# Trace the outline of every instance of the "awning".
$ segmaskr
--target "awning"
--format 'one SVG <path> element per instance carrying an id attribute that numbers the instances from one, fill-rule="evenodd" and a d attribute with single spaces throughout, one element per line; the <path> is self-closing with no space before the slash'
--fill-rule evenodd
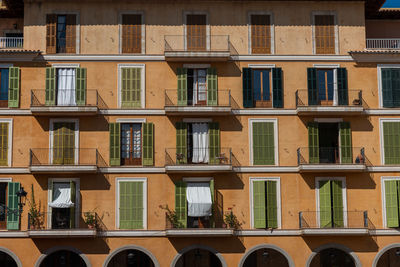
<path id="1" fill-rule="evenodd" d="M 74 206 L 74 204 L 71 200 L 71 191 L 70 184 L 68 183 L 54 183 L 53 186 L 53 200 L 49 205 L 50 207 L 55 208 L 69 208 Z"/>
<path id="2" fill-rule="evenodd" d="M 211 193 L 209 183 L 187 183 L 186 195 L 188 203 L 188 216 L 193 217 L 197 217 L 212 216 L 212 204 Z"/>

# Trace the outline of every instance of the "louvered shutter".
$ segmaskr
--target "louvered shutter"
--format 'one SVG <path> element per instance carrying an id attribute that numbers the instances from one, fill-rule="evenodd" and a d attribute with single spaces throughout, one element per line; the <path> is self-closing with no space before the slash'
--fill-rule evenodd
<path id="1" fill-rule="evenodd" d="M 393 107 L 400 107 L 400 69 L 396 68 L 392 69 L 391 72 L 392 88 L 393 100 Z"/>
<path id="2" fill-rule="evenodd" d="M 48 106 L 53 106 L 55 105 L 56 81 L 56 69 L 51 67 L 46 67 L 45 87 L 45 105 Z"/>
<path id="3" fill-rule="evenodd" d="M 307 68 L 307 72 L 308 98 L 308 105 L 317 105 L 318 103 L 318 97 L 317 78 L 317 72 L 316 68 Z"/>
<path id="4" fill-rule="evenodd" d="M 121 78 L 122 83 L 121 90 L 121 106 L 124 108 L 141 108 L 141 74 L 142 68 L 122 68 L 121 73 L 122 77 Z"/>
<path id="5" fill-rule="evenodd" d="M 18 67 L 10 67 L 9 70 L 9 78 L 8 103 L 8 107 L 13 108 L 18 108 L 19 106 L 20 77 L 20 68 Z"/>
<path id="6" fill-rule="evenodd" d="M 76 81 L 75 91 L 76 104 L 79 106 L 84 106 L 86 103 L 87 77 L 87 69 L 85 68 L 76 68 L 76 77 L 75 75 Z"/>
<path id="7" fill-rule="evenodd" d="M 0 123 L 0 166 L 7 166 L 8 164 L 8 141 L 9 135 L 8 137 L 9 129 L 9 123 Z"/>
<path id="8" fill-rule="evenodd" d="M 56 53 L 56 29 L 57 19 L 57 15 L 53 14 L 47 14 L 46 17 L 46 53 L 48 54 L 52 54 Z"/>
<path id="9" fill-rule="evenodd" d="M 266 197 L 265 186 L 265 182 L 263 181 L 253 181 L 253 210 L 254 228 L 266 228 L 266 210 L 265 203 Z"/>
<path id="10" fill-rule="evenodd" d="M 70 53 L 75 54 L 76 52 L 76 15 L 74 14 L 70 14 L 66 15 L 66 53 Z"/>
<path id="11" fill-rule="evenodd" d="M 186 187 L 186 183 L 182 181 L 178 181 L 175 185 L 175 211 L 178 218 L 178 221 L 184 229 L 187 227 L 187 208 Z"/>
<path id="12" fill-rule="evenodd" d="M 70 181 L 70 185 L 71 201 L 75 204 L 71 207 L 70 208 L 70 228 L 73 229 L 75 228 L 75 219 L 76 205 L 76 185 L 74 181 Z"/>
<path id="13" fill-rule="evenodd" d="M 333 219 L 334 227 L 344 227 L 343 212 L 343 201 L 342 186 L 342 182 L 337 180 L 332 180 L 331 183 L 332 194 L 333 214 Z"/>
<path id="14" fill-rule="evenodd" d="M 345 68 L 338 68 L 337 71 L 337 79 L 338 99 L 338 104 L 347 106 L 349 104 L 348 101 L 348 88 L 347 69 Z"/>
<path id="15" fill-rule="evenodd" d="M 400 122 L 383 122 L 384 148 L 384 154 L 385 164 L 400 164 Z"/>
<path id="16" fill-rule="evenodd" d="M 274 124 L 271 122 L 254 122 L 252 127 L 253 131 L 253 165 L 271 165 L 275 164 L 275 155 L 274 132 Z"/>
<path id="17" fill-rule="evenodd" d="M 218 85 L 217 72 L 216 68 L 208 68 L 207 71 L 207 105 L 210 106 L 217 106 L 218 104 Z"/>
<path id="18" fill-rule="evenodd" d="M 119 229 L 143 229 L 143 182 L 137 182 L 125 181 L 123 182 L 119 182 Z"/>
<path id="19" fill-rule="evenodd" d="M 120 139 L 120 132 L 121 132 L 119 123 L 111 123 L 109 124 L 110 144 L 110 166 L 119 166 L 121 162 L 121 158 Z"/>
<path id="20" fill-rule="evenodd" d="M 271 54 L 271 34 L 270 15 L 251 15 L 251 38 L 252 54 Z"/>
<path id="21" fill-rule="evenodd" d="M 16 182 L 18 183 L 9 182 L 8 185 L 8 203 L 7 208 L 13 211 L 18 211 L 19 207 L 18 206 L 18 197 L 16 193 L 19 191 L 20 187 L 20 183 Z M 10 230 L 19 230 L 19 216 L 17 213 L 9 212 L 7 215 L 7 229 Z"/>
<path id="22" fill-rule="evenodd" d="M 280 68 L 274 68 L 272 69 L 273 85 L 273 107 L 276 108 L 283 108 L 283 89 L 282 82 L 282 69 Z"/>
<path id="23" fill-rule="evenodd" d="M 176 141 L 176 164 L 186 164 L 187 162 L 187 123 L 183 122 L 177 122 L 176 125 L 177 138 Z"/>
<path id="24" fill-rule="evenodd" d="M 392 78 L 392 73 L 391 69 L 387 68 L 382 68 L 381 72 L 382 82 L 382 91 L 383 103 L 383 107 L 394 107 L 393 102 L 393 97 Z"/>
<path id="25" fill-rule="evenodd" d="M 308 133 L 309 153 L 309 162 L 310 164 L 314 164 L 319 163 L 319 142 L 318 123 L 316 122 L 309 122 L 308 125 Z"/>
<path id="26" fill-rule="evenodd" d="M 266 196 L 267 216 L 267 227 L 270 228 L 277 228 L 278 226 L 277 211 L 278 206 L 277 203 L 277 182 L 275 181 L 267 181 L 265 182 L 266 186 Z"/>
<path id="27" fill-rule="evenodd" d="M 144 211 L 143 194 L 143 182 L 131 182 L 131 185 L 133 189 L 132 202 L 132 222 L 131 228 L 134 229 L 143 229 L 143 215 Z"/>
<path id="28" fill-rule="evenodd" d="M 140 14 L 123 14 L 122 17 L 122 53 L 141 53 L 142 51 L 141 45 L 142 39 L 142 35 L 141 31 L 142 27 L 142 19 Z"/>
<path id="29" fill-rule="evenodd" d="M 387 227 L 399 227 L 399 211 L 398 194 L 397 181 L 395 180 L 387 180 L 389 181 L 385 181 L 385 191 L 386 219 Z"/>
<path id="30" fill-rule="evenodd" d="M 209 150 L 210 160 L 210 164 L 219 164 L 220 161 L 219 161 L 218 157 L 220 157 L 220 134 L 219 123 L 215 122 L 212 122 L 208 124 L 209 130 Z"/>
<path id="31" fill-rule="evenodd" d="M 177 77 L 178 83 L 177 92 L 177 96 L 178 106 L 186 106 L 187 104 L 187 69 L 185 68 L 178 68 L 177 71 Z"/>
<path id="32" fill-rule="evenodd" d="M 315 50 L 316 54 L 335 54 L 335 34 L 334 15 L 317 15 L 313 18 L 315 18 Z"/>
<path id="33" fill-rule="evenodd" d="M 320 227 L 322 228 L 331 227 L 332 223 L 332 216 L 331 212 L 332 208 L 331 203 L 331 184 L 329 180 L 325 180 L 323 181 L 319 181 L 319 209 Z"/>
<path id="34" fill-rule="evenodd" d="M 152 123 L 144 123 L 143 126 L 143 165 L 146 166 L 152 166 L 154 163 L 154 124 Z"/>
<path id="35" fill-rule="evenodd" d="M 341 163 L 348 164 L 352 163 L 353 162 L 352 149 L 352 143 L 351 130 L 350 123 L 348 122 L 341 122 L 340 125 L 340 149 Z"/>
<path id="36" fill-rule="evenodd" d="M 252 75 L 252 69 L 250 68 L 243 68 L 242 79 L 243 85 L 243 104 L 244 108 L 250 108 L 254 106 L 253 98 L 253 94 Z"/>

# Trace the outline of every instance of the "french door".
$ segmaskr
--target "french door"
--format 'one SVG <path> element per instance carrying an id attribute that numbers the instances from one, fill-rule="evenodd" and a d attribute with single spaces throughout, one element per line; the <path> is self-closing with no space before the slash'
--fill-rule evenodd
<path id="1" fill-rule="evenodd" d="M 207 50 L 207 45 L 206 22 L 206 15 L 187 15 L 187 23 L 186 27 L 187 33 L 186 32 L 187 50 L 190 51 L 203 51 Z"/>
<path id="2" fill-rule="evenodd" d="M 142 124 L 138 123 L 128 123 L 124 124 L 121 124 L 121 165 L 142 165 Z"/>
<path id="3" fill-rule="evenodd" d="M 60 165 L 69 164 L 75 164 L 75 123 L 61 122 L 54 123 L 53 138 L 53 146 L 52 151 L 53 155 L 52 162 L 54 164 L 62 164 Z"/>

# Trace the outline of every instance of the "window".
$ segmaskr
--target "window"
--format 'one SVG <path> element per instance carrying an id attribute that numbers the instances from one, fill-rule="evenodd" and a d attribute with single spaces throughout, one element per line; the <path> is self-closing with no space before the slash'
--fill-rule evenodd
<path id="1" fill-rule="evenodd" d="M 12 136 L 12 120 L 10 119 L 0 119 L 0 166 L 11 166 Z"/>
<path id="2" fill-rule="evenodd" d="M 57 53 L 76 53 L 76 14 L 48 14 L 46 18 L 47 22 L 46 31 L 47 31 L 46 36 L 46 50 L 48 54 Z"/>
<path id="3" fill-rule="evenodd" d="M 19 100 L 20 80 L 20 67 L 11 67 L 3 68 L 0 63 L 0 107 L 19 107 Z"/>
<path id="4" fill-rule="evenodd" d="M 270 15 L 259 15 L 254 14 L 250 15 L 251 25 L 251 54 L 271 54 L 271 22 Z"/>
<path id="5" fill-rule="evenodd" d="M 8 99 L 9 81 L 9 69 L 7 68 L 0 68 L 0 107 L 4 107 L 8 106 Z"/>
<path id="6" fill-rule="evenodd" d="M 400 120 L 381 120 L 381 126 L 382 132 L 381 137 L 383 141 L 383 164 L 400 164 Z"/>
<path id="7" fill-rule="evenodd" d="M 400 227 L 400 178 L 383 178 L 383 197 L 385 205 L 384 210 L 386 222 L 385 226 L 390 227 Z"/>
<path id="8" fill-rule="evenodd" d="M 207 50 L 207 27 L 206 29 L 207 21 L 207 15 L 197 15 L 191 14 L 186 16 L 186 41 L 187 51 L 203 51 Z"/>
<path id="9" fill-rule="evenodd" d="M 147 229 L 147 204 L 147 183 L 146 178 L 117 178 L 117 211 L 118 215 L 117 218 L 117 228 L 122 229 Z"/>
<path id="10" fill-rule="evenodd" d="M 252 205 L 252 223 L 254 228 L 276 228 L 280 227 L 280 183 L 279 178 L 250 178 L 252 197 L 251 195 Z"/>
<path id="11" fill-rule="evenodd" d="M 250 145 L 251 143 L 250 155 L 251 161 L 253 165 L 273 165 L 277 164 L 277 146 L 276 142 L 277 132 L 276 120 L 259 120 L 251 119 L 250 122 Z"/>
<path id="12" fill-rule="evenodd" d="M 18 198 L 16 193 L 20 188 L 20 183 L 15 183 L 11 182 L 11 179 L 0 179 L 0 207 L 2 211 L 5 211 L 5 207 L 13 211 L 18 210 Z M 0 215 L 0 229 L 19 230 L 19 221 L 20 219 L 18 215 L 14 213 L 10 213 L 2 212 Z"/>
<path id="13" fill-rule="evenodd" d="M 269 108 L 267 107 L 282 108 L 283 106 L 283 97 L 282 76 L 282 72 L 281 68 L 262 68 L 258 66 L 248 68 L 243 68 L 243 106 L 246 108 L 256 107 Z"/>
<path id="14" fill-rule="evenodd" d="M 387 108 L 394 107 L 400 107 L 400 67 L 394 68 L 388 68 L 380 68 L 381 73 L 380 74 L 381 82 L 380 87 L 381 85 L 382 99 L 382 106 Z"/>
<path id="15" fill-rule="evenodd" d="M 77 164 L 78 160 L 79 150 L 77 146 L 78 142 L 78 122 L 75 120 L 51 120 L 51 126 L 50 141 L 51 147 L 50 151 L 51 157 L 51 164 L 64 165 L 70 165 Z"/>
<path id="16" fill-rule="evenodd" d="M 119 86 L 118 84 L 119 92 L 119 106 L 122 108 L 145 108 L 145 65 L 123 64 L 118 65 L 119 73 Z"/>
<path id="17" fill-rule="evenodd" d="M 142 53 L 142 14 L 122 14 L 122 53 Z"/>
<path id="18" fill-rule="evenodd" d="M 126 122 L 116 123 L 110 123 L 110 165 L 115 166 L 125 165 L 128 166 L 150 166 L 154 164 L 154 123 L 131 122 L 127 121 Z"/>
<path id="19" fill-rule="evenodd" d="M 346 206 L 345 195 L 345 179 L 334 178 L 330 179 L 316 179 L 317 185 L 318 213 L 318 220 L 320 228 L 327 228 L 344 227 L 345 225 L 346 218 L 344 218 L 345 213 L 344 212 Z"/>
<path id="20" fill-rule="evenodd" d="M 336 54 L 335 35 L 335 15 L 314 15 L 314 30 L 315 54 Z"/>

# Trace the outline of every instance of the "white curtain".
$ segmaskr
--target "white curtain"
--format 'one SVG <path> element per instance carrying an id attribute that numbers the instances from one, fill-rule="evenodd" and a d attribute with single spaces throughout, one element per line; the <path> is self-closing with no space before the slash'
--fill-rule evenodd
<path id="1" fill-rule="evenodd" d="M 74 206 L 74 204 L 71 200 L 71 191 L 70 184 L 68 183 L 54 183 L 53 186 L 53 200 L 49 205 L 50 207 L 55 208 L 69 208 Z"/>
<path id="2" fill-rule="evenodd" d="M 75 71 L 77 71 L 73 68 L 60 68 L 58 69 L 57 70 L 57 76 L 58 80 L 57 85 L 57 105 L 60 106 L 74 106 L 76 105 L 75 94 Z"/>
<path id="3" fill-rule="evenodd" d="M 206 101 L 207 99 L 207 83 L 206 76 L 207 74 L 205 69 L 199 69 L 193 71 L 193 98 L 192 100 L 194 105 L 198 103 L 198 101 Z"/>
<path id="4" fill-rule="evenodd" d="M 209 143 L 208 128 L 208 124 L 206 123 L 193 123 L 192 126 L 193 145 L 193 149 L 192 162 L 195 163 L 208 163 L 209 159 Z"/>
<path id="5" fill-rule="evenodd" d="M 188 183 L 186 190 L 186 196 L 188 204 L 188 216 L 192 217 L 196 217 L 211 216 L 212 214 L 212 204 L 211 193 L 209 183 Z"/>

